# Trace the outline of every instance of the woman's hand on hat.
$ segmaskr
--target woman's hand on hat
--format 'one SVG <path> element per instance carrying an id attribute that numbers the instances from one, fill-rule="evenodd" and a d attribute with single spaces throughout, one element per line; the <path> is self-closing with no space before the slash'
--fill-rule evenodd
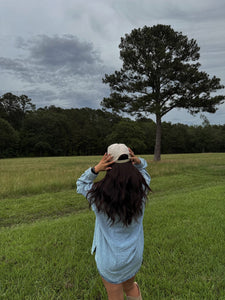
<path id="1" fill-rule="evenodd" d="M 95 172 L 98 173 L 102 171 L 106 171 L 111 169 L 113 169 L 109 166 L 115 162 L 112 160 L 112 156 L 109 154 L 105 153 L 101 160 L 100 161 L 94 168 Z"/>
<path id="2" fill-rule="evenodd" d="M 129 148 L 127 149 L 129 149 L 130 159 L 131 160 L 133 164 L 140 164 L 141 162 L 139 158 L 135 156 L 134 152 Z"/>

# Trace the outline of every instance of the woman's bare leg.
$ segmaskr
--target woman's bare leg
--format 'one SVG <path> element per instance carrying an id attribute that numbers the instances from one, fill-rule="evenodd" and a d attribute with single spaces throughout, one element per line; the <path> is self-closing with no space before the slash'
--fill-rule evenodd
<path id="1" fill-rule="evenodd" d="M 120 284 L 113 284 L 106 281 L 106 280 L 102 278 L 103 283 L 106 289 L 108 296 L 108 300 L 124 300 L 123 287 L 122 283 Z"/>
<path id="2" fill-rule="evenodd" d="M 126 281 L 122 283 L 123 288 L 127 296 L 135 297 L 139 297 L 140 296 L 140 292 L 136 283 L 134 282 L 135 276 Z"/>

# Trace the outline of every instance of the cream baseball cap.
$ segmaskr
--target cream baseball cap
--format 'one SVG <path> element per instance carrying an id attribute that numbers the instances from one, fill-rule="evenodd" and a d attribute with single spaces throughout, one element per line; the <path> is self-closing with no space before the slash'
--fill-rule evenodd
<path id="1" fill-rule="evenodd" d="M 124 144 L 120 144 L 117 143 L 110 145 L 107 150 L 107 153 L 111 155 L 113 160 L 116 163 L 122 163 L 129 162 L 130 160 L 129 150 L 127 146 Z M 120 160 L 118 160 L 121 155 L 124 155 L 122 154 L 128 155 L 128 159 Z"/>

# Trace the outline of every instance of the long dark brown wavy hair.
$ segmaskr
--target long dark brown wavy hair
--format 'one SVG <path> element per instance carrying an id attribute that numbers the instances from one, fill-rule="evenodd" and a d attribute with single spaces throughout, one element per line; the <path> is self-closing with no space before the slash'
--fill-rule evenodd
<path id="1" fill-rule="evenodd" d="M 87 196 L 89 200 L 89 205 L 95 204 L 98 211 L 99 212 L 107 213 L 106 214 L 110 220 L 112 226 L 116 220 L 121 221 L 126 227 L 131 223 L 133 219 L 136 220 L 142 213 L 143 206 L 147 198 L 148 191 L 150 191 L 150 189 L 141 173 L 137 169 L 130 161 L 126 163 L 115 163 L 111 165 L 112 169 L 107 171 L 106 175 L 103 179 L 98 182 L 94 183 L 92 187 Z"/>

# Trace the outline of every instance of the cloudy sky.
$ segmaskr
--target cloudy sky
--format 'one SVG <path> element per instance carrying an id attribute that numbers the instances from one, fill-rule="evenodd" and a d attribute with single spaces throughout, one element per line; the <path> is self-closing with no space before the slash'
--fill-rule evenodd
<path id="1" fill-rule="evenodd" d="M 109 94 L 109 87 L 101 82 L 105 73 L 110 74 L 121 68 L 122 63 L 119 57 L 119 48 L 120 38 L 129 33 L 135 28 L 160 24 L 170 25 L 176 31 L 195 39 L 200 47 L 200 56 L 201 69 L 211 76 L 215 75 L 221 79 L 221 83 L 225 86 L 225 0 L 220 0 L 114 0 L 0 0 L 0 95 L 9 92 L 19 95 L 24 94 L 30 97 L 37 108 L 52 105 L 59 106 L 63 108 L 79 108 L 83 107 L 100 108 L 100 101 Z M 203 121 L 200 115 L 192 116 L 183 110 L 173 110 L 164 117 L 164 121 L 175 123 L 183 123 L 191 125 L 201 124 Z M 225 124 L 225 104 L 222 104 L 215 114 L 205 114 L 211 124 Z M 218 93 L 225 94 L 225 88 Z"/>

